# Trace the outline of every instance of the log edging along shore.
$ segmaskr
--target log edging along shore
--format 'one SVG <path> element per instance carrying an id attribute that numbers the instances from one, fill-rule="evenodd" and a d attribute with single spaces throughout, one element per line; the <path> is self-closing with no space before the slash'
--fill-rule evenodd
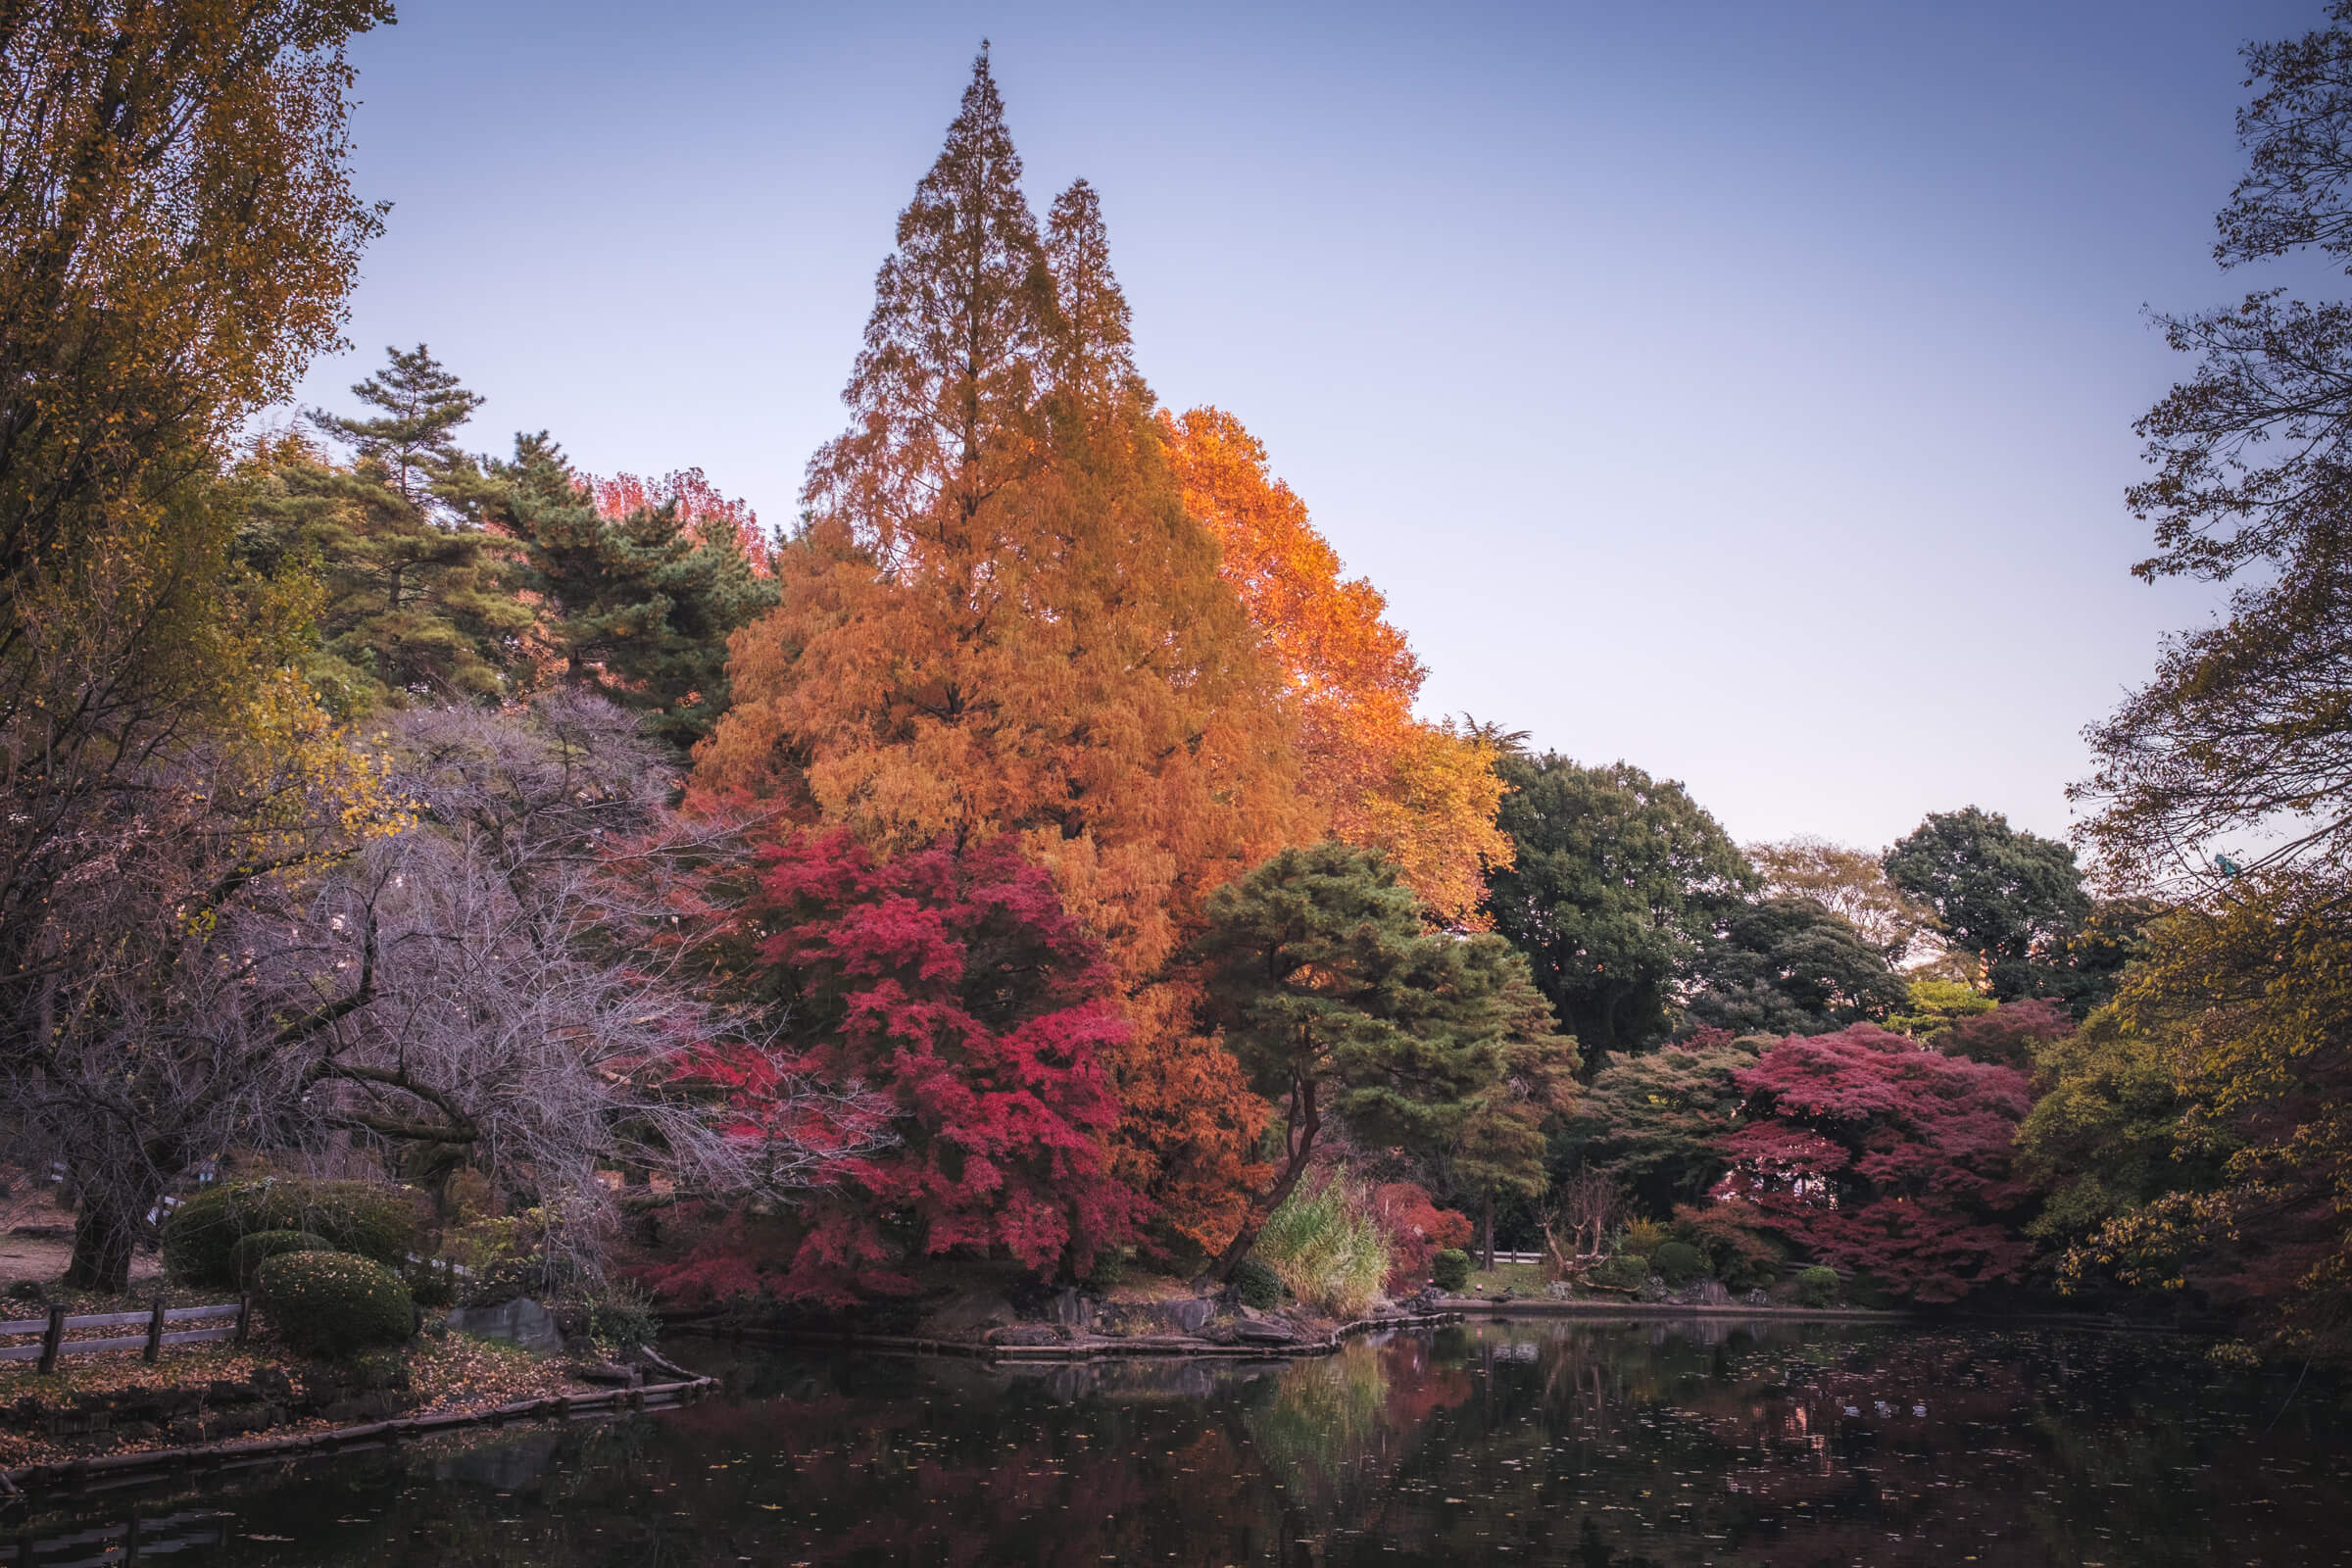
<path id="1" fill-rule="evenodd" d="M 1222 1345 L 1182 1336 L 1091 1337 L 1079 1343 L 1038 1346 L 1000 1345 L 915 1336 L 864 1334 L 853 1329 L 807 1329 L 720 1328 L 714 1325 L 670 1324 L 677 1332 L 737 1343 L 791 1348 L 830 1345 L 852 1349 L 899 1354 L 949 1355 L 998 1362 L 1079 1362 L 1115 1359 L 1275 1359 L 1336 1353 L 1349 1338 L 1374 1331 L 1444 1325 L 1463 1321 L 1464 1312 L 1450 1307 L 1437 1312 L 1354 1320 L 1337 1327 L 1325 1337 L 1288 1342 Z"/>
<path id="2" fill-rule="evenodd" d="M 327 1431 L 164 1449 L 142 1449 L 39 1463 L 0 1472 L 0 1501 L 13 1494 L 88 1490 L 144 1482 L 156 1473 L 181 1470 L 214 1471 L 240 1468 L 285 1458 L 383 1447 L 401 1441 L 467 1427 L 502 1427 L 510 1422 L 609 1416 L 692 1402 L 719 1386 L 714 1378 L 699 1377 L 683 1381 L 589 1395 L 553 1396 L 513 1401 L 483 1410 L 403 1417 Z"/>

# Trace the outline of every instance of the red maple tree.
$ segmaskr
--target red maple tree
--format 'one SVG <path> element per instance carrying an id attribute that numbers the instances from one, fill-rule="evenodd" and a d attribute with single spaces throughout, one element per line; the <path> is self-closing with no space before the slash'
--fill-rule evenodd
<path id="1" fill-rule="evenodd" d="M 1715 1196 L 1751 1204 L 1757 1218 L 1823 1261 L 1844 1270 L 1866 1269 L 1893 1293 L 1924 1303 L 1953 1302 L 1981 1284 L 2017 1279 L 2030 1251 L 2013 1227 L 2032 1191 L 2012 1174 L 2014 1130 L 2033 1102 L 2028 1076 L 2012 1067 L 1946 1054 L 1867 1023 L 1832 1034 L 1783 1039 L 1734 1080 L 1747 1097 L 1748 1123 L 1717 1141 L 1732 1167 Z"/>
<path id="2" fill-rule="evenodd" d="M 928 1253 L 1006 1254 L 1039 1273 L 1086 1273 L 1098 1249 L 1127 1239 L 1144 1205 L 1107 1173 L 1104 1141 L 1120 1110 L 1100 1055 L 1125 1039 L 1112 969 L 1064 909 L 1049 873 L 1024 859 L 1009 838 L 960 850 L 946 844 L 880 861 L 848 831 L 797 835 L 772 848 L 742 914 L 759 934 L 754 956 L 786 1032 L 784 1050 L 735 1053 L 702 1064 L 701 1075 L 727 1091 L 742 1138 L 768 1138 L 775 1089 L 793 1079 L 858 1085 L 885 1105 L 892 1147 L 849 1159 L 801 1208 L 788 1265 L 761 1281 L 770 1295 L 837 1302 L 911 1287 L 906 1265 Z"/>
<path id="3" fill-rule="evenodd" d="M 1472 1224 L 1468 1216 L 1457 1210 L 1438 1207 L 1428 1192 L 1415 1183 L 1397 1182 L 1380 1185 L 1372 1194 L 1372 1206 L 1390 1253 L 1391 1268 L 1384 1288 L 1393 1296 L 1412 1293 L 1429 1282 L 1431 1261 L 1440 1250 L 1465 1247 L 1472 1238 Z"/>

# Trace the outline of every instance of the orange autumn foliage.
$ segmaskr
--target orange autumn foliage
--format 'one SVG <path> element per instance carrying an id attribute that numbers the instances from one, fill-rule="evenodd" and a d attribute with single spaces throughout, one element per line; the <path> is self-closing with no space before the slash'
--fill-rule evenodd
<path id="1" fill-rule="evenodd" d="M 1411 713 L 1425 671 L 1401 632 L 1385 620 L 1385 598 L 1364 578 L 1343 579 L 1341 560 L 1312 524 L 1304 503 L 1269 469 L 1263 446 L 1231 415 L 1205 407 L 1159 418 L 1187 509 L 1209 528 L 1222 546 L 1222 574 L 1242 600 L 1267 650 L 1286 676 L 1285 697 L 1299 726 L 1307 789 L 1343 842 L 1384 851 L 1396 860 L 1402 878 L 1444 921 L 1478 928 L 1487 870 L 1511 864 L 1511 843 L 1494 822 L 1503 785 L 1494 770 L 1493 746 L 1446 723 L 1422 722 Z"/>
<path id="2" fill-rule="evenodd" d="M 1053 874 L 1066 908 L 1104 949 L 1124 993 L 1129 1041 L 1105 1052 L 1124 1108 L 1109 1148 L 1111 1172 L 1156 1202 L 1165 1223 L 1213 1252 L 1239 1224 L 1266 1111 L 1221 1045 L 1195 1030 L 1187 981 L 1170 967 L 1215 887 L 1322 824 L 1298 786 L 1293 722 L 1249 618 L 1219 575 L 1217 544 L 1186 511 L 1127 341 L 1127 308 L 1110 273 L 1094 193 L 1081 182 L 1057 202 L 1044 237 L 1030 215 L 984 55 L 943 154 L 904 215 L 846 398 L 854 421 L 810 463 L 805 528 L 775 554 L 778 607 L 730 640 L 731 708 L 696 760 L 702 788 L 784 801 L 806 818 L 843 824 L 883 854 L 1011 835 Z"/>

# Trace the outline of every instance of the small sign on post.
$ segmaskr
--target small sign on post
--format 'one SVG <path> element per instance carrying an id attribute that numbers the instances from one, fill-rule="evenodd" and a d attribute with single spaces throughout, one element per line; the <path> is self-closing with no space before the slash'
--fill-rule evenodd
<path id="1" fill-rule="evenodd" d="M 144 1362 L 152 1364 L 159 1360 L 162 1348 L 166 1317 L 166 1309 L 163 1297 L 159 1295 L 155 1298 L 149 1321 L 143 1355 Z"/>
<path id="2" fill-rule="evenodd" d="M 68 1310 L 63 1304 L 51 1304 L 48 1309 L 48 1320 L 44 1330 L 37 1369 L 40 1374 L 50 1374 L 54 1372 L 62 1345 Z"/>
<path id="3" fill-rule="evenodd" d="M 234 1332 L 234 1343 L 241 1345 L 247 1343 L 250 1336 L 252 1297 L 249 1292 L 240 1296 L 238 1303 Z"/>

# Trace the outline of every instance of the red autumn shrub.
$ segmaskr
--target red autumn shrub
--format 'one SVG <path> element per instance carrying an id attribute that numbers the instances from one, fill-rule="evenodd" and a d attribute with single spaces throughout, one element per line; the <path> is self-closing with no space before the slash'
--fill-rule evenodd
<path id="1" fill-rule="evenodd" d="M 1431 1261 L 1440 1250 L 1466 1247 L 1473 1233 L 1469 1218 L 1457 1210 L 1438 1208 L 1427 1191 L 1413 1183 L 1392 1183 L 1379 1186 L 1373 1193 L 1373 1208 L 1391 1255 L 1391 1269 L 1384 1288 L 1393 1296 L 1415 1292 L 1429 1281 Z"/>
<path id="2" fill-rule="evenodd" d="M 785 1049 L 721 1056 L 702 1065 L 703 1076 L 726 1089 L 742 1139 L 773 1138 L 772 1114 L 798 1114 L 781 1087 L 799 1078 L 862 1089 L 881 1103 L 895 1146 L 843 1160 L 801 1209 L 802 1235 L 786 1269 L 761 1281 L 772 1295 L 836 1302 L 911 1286 L 904 1265 L 922 1254 L 1004 1252 L 1039 1273 L 1086 1273 L 1099 1247 L 1127 1240 L 1143 1204 L 1106 1172 L 1102 1143 L 1120 1111 L 1099 1054 L 1125 1038 L 1110 969 L 1064 909 L 1051 877 L 1004 839 L 958 851 L 944 845 L 880 862 L 848 832 L 798 836 L 773 848 L 743 913 L 760 935 L 755 954 Z M 844 1135 L 841 1128 L 793 1128 L 800 1141 Z"/>
<path id="3" fill-rule="evenodd" d="M 1716 1194 L 1751 1204 L 1757 1219 L 1822 1261 L 1843 1270 L 1867 1269 L 1896 1294 L 1923 1302 L 1954 1301 L 1980 1284 L 2017 1279 L 2029 1254 L 2015 1228 L 2032 1192 L 2011 1173 L 2014 1130 L 2032 1103 L 2028 1078 L 2013 1067 L 1949 1055 L 1871 1025 L 1857 1024 L 1831 1035 L 1785 1038 L 1735 1079 L 1747 1098 L 1749 1122 L 1718 1144 L 1732 1167 Z"/>

